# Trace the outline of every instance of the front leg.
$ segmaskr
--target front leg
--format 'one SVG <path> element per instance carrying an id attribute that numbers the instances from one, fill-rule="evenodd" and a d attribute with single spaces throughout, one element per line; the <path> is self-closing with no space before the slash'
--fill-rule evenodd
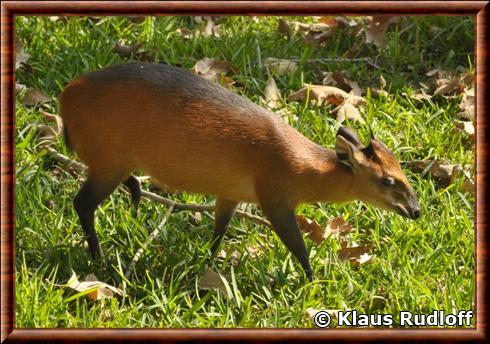
<path id="1" fill-rule="evenodd" d="M 275 204 L 274 206 L 266 206 L 262 205 L 262 208 L 265 214 L 269 219 L 275 231 L 284 244 L 299 261 L 310 281 L 313 279 L 313 271 L 309 261 L 308 253 L 305 246 L 304 241 L 297 223 L 294 210 L 289 207 Z"/>

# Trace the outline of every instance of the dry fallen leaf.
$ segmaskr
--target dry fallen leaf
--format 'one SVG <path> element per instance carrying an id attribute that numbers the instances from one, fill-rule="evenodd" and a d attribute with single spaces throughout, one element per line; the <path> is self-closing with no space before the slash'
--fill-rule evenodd
<path id="1" fill-rule="evenodd" d="M 54 143 L 58 134 L 54 128 L 48 125 L 40 125 L 36 127 L 36 131 L 39 142 L 49 145 Z"/>
<path id="2" fill-rule="evenodd" d="M 470 120 L 474 122 L 475 118 L 475 107 L 474 103 L 475 99 L 474 87 L 472 87 L 468 89 L 465 89 L 462 95 L 462 97 L 460 105 L 460 109 L 462 110 L 459 114 L 460 117 L 464 119 Z"/>
<path id="3" fill-rule="evenodd" d="M 281 101 L 280 103 L 281 96 L 280 92 L 275 81 L 273 77 L 270 77 L 268 81 L 267 82 L 264 92 L 266 106 L 272 109 L 275 109 L 281 106 Z"/>
<path id="4" fill-rule="evenodd" d="M 405 162 L 404 165 L 411 169 L 415 172 L 419 173 L 423 176 L 429 174 L 439 182 L 440 186 L 445 187 L 456 180 L 459 177 L 463 175 L 467 177 L 470 175 L 468 168 L 464 168 L 460 165 L 447 163 L 442 163 L 437 160 L 414 160 Z"/>
<path id="5" fill-rule="evenodd" d="M 24 90 L 27 90 L 27 86 L 23 84 L 19 83 L 16 82 L 15 86 L 15 90 L 16 92 L 20 92 Z"/>
<path id="6" fill-rule="evenodd" d="M 288 97 L 288 100 L 293 101 L 304 100 L 308 99 L 315 100 L 319 102 L 326 102 L 335 105 L 340 105 L 345 102 L 351 103 L 353 105 L 364 105 L 368 102 L 362 97 L 356 96 L 348 93 L 338 88 L 332 86 L 314 85 L 309 85 L 294 93 Z"/>
<path id="7" fill-rule="evenodd" d="M 324 17 L 320 17 L 319 21 L 320 23 L 328 25 L 330 27 L 338 26 L 339 23 L 335 16 L 325 16 Z"/>
<path id="8" fill-rule="evenodd" d="M 296 219 L 299 227 L 301 231 L 307 233 L 310 239 L 317 244 L 321 244 L 325 238 L 324 235 L 324 230 L 316 221 L 308 219 L 303 216 L 296 216 Z"/>
<path id="9" fill-rule="evenodd" d="M 289 37 L 291 33 L 291 29 L 290 26 L 284 19 L 280 18 L 278 22 L 278 32 L 279 32 L 288 36 Z"/>
<path id="10" fill-rule="evenodd" d="M 297 33 L 302 36 L 305 43 L 321 43 L 334 35 L 336 23 L 333 25 L 329 25 L 325 23 L 310 24 L 298 22 L 292 22 L 290 25 L 295 33 Z"/>
<path id="11" fill-rule="evenodd" d="M 458 75 L 453 71 L 448 71 L 437 68 L 426 73 L 426 76 L 429 77 L 428 81 L 430 86 L 429 93 L 431 92 L 433 97 L 438 96 L 442 96 L 447 98 L 451 98 L 458 95 L 464 93 L 466 88 L 466 84 L 472 84 L 473 77 L 470 73 L 465 73 Z"/>
<path id="12" fill-rule="evenodd" d="M 384 48 L 386 43 L 385 34 L 387 29 L 390 24 L 395 23 L 399 21 L 399 17 L 388 16 L 384 15 L 379 15 L 366 18 L 367 24 L 363 30 L 365 34 L 366 43 L 373 43 L 379 48 Z"/>
<path id="13" fill-rule="evenodd" d="M 207 19 L 206 25 L 203 31 L 204 36 L 208 37 L 210 36 L 219 37 L 220 34 L 219 34 L 221 27 L 221 25 L 216 24 L 211 17 L 208 21 Z"/>
<path id="14" fill-rule="evenodd" d="M 382 76 L 384 75 L 380 75 L 379 81 L 379 85 L 381 89 L 384 89 L 386 87 L 387 83 L 384 77 Z"/>
<path id="15" fill-rule="evenodd" d="M 360 113 L 356 108 L 355 106 L 348 102 L 344 102 L 337 110 L 337 115 L 336 120 L 340 123 L 344 122 L 346 118 L 352 121 L 356 122 L 365 123 L 365 122 Z"/>
<path id="16" fill-rule="evenodd" d="M 327 226 L 326 230 L 326 234 L 327 236 L 331 235 L 335 235 L 344 236 L 348 234 L 352 231 L 352 226 L 341 217 L 337 217 L 330 221 L 330 222 Z"/>
<path id="17" fill-rule="evenodd" d="M 302 37 L 305 43 L 321 43 L 327 39 L 333 36 L 335 27 L 337 26 L 337 22 L 332 17 L 332 20 L 328 22 L 327 21 L 314 24 L 310 24 L 298 22 L 292 22 L 290 23 L 281 18 L 278 23 L 278 31 L 290 37 L 292 32 L 296 33 Z"/>
<path id="18" fill-rule="evenodd" d="M 357 96 L 362 96 L 362 91 L 356 82 L 347 79 L 343 76 L 342 72 L 323 72 L 323 77 L 322 84 L 330 86 L 337 86 L 341 89 L 349 93 L 353 94 Z"/>
<path id="19" fill-rule="evenodd" d="M 176 30 L 177 34 L 178 32 L 182 38 L 187 40 L 188 39 L 192 39 L 194 36 L 194 32 L 188 29 L 184 28 L 180 28 Z"/>
<path id="20" fill-rule="evenodd" d="M 430 101 L 432 97 L 424 92 L 422 91 L 419 93 L 415 93 L 417 94 L 412 95 L 412 98 L 419 101 L 426 100 L 426 101 Z"/>
<path id="21" fill-rule="evenodd" d="M 195 212 L 190 215 L 193 223 L 196 225 L 200 225 L 202 221 L 202 217 L 201 212 Z"/>
<path id="22" fill-rule="evenodd" d="M 231 298 L 231 293 L 229 293 L 222 279 L 219 274 L 215 272 L 208 267 L 201 276 L 198 281 L 198 288 L 202 290 L 216 290 L 223 296 L 228 299 Z"/>
<path id="23" fill-rule="evenodd" d="M 246 247 L 247 253 L 251 256 L 249 257 L 255 258 L 259 257 L 263 252 L 259 247 L 255 246 L 251 245 L 253 246 L 248 246 Z"/>
<path id="24" fill-rule="evenodd" d="M 340 249 L 337 253 L 340 260 L 345 261 L 349 261 L 355 266 L 367 263 L 371 261 L 373 257 L 370 253 L 372 248 L 368 246 L 355 246 L 351 247 L 344 247 Z"/>
<path id="25" fill-rule="evenodd" d="M 374 97 L 380 98 L 381 97 L 388 97 L 389 95 L 390 94 L 386 91 L 382 89 L 376 88 L 371 88 L 371 95 Z"/>
<path id="26" fill-rule="evenodd" d="M 34 106 L 39 104 L 39 105 L 47 102 L 50 101 L 50 98 L 37 88 L 31 88 L 29 89 L 28 89 L 25 96 L 23 100 L 23 104 L 26 106 Z"/>
<path id="27" fill-rule="evenodd" d="M 21 42 L 15 34 L 14 38 L 15 52 L 15 68 L 16 70 L 20 67 L 22 63 L 26 63 L 27 61 L 30 57 L 30 55 L 24 52 L 23 47 Z"/>
<path id="28" fill-rule="evenodd" d="M 230 78 L 225 75 L 232 73 L 238 73 L 238 68 L 235 67 L 230 63 L 226 61 L 209 58 L 204 58 L 200 60 L 193 66 L 192 71 L 197 74 L 215 83 L 217 83 L 229 88 L 234 84 L 234 81 Z"/>
<path id="29" fill-rule="evenodd" d="M 462 132 L 468 134 L 473 141 L 475 140 L 475 129 L 472 121 L 456 121 L 455 124 L 455 130 L 459 132 Z"/>
<path id="30" fill-rule="evenodd" d="M 474 196 L 476 192 L 475 184 L 473 182 L 465 180 L 462 185 L 462 190 L 469 193 Z"/>
<path id="31" fill-rule="evenodd" d="M 335 72 L 332 74 L 332 78 L 336 81 L 340 88 L 348 92 L 357 96 L 361 96 L 362 95 L 362 91 L 358 85 L 357 82 L 349 80 L 343 76 L 344 75 L 340 72 Z"/>
<path id="32" fill-rule="evenodd" d="M 63 132 L 63 122 L 61 117 L 44 111 L 41 111 L 40 113 L 47 121 L 56 123 L 55 124 L 55 128 L 54 128 L 57 134 L 59 134 Z"/>
<path id="33" fill-rule="evenodd" d="M 87 276 L 85 282 L 80 282 L 74 270 L 73 273 L 66 286 L 71 288 L 79 292 L 85 292 L 93 289 L 94 290 L 85 295 L 93 300 L 98 300 L 105 297 L 113 297 L 115 294 L 120 295 L 124 294 L 122 290 L 115 287 L 109 285 L 103 282 L 97 281 L 96 277 L 92 274 Z"/>
<path id="34" fill-rule="evenodd" d="M 337 26 L 345 29 L 346 27 L 347 29 L 358 28 L 359 26 L 359 20 L 357 20 L 352 17 L 346 17 L 338 16 L 334 18 L 337 23 Z"/>
<path id="35" fill-rule="evenodd" d="M 270 58 L 266 58 L 264 62 L 265 66 L 267 66 L 268 67 L 270 71 L 279 76 L 282 76 L 287 74 L 291 74 L 295 72 L 297 68 L 297 62 L 285 59 Z"/>
<path id="36" fill-rule="evenodd" d="M 451 93 L 454 93 L 459 94 L 463 92 L 464 88 L 464 86 L 459 79 L 439 79 L 436 84 L 437 88 L 432 95 L 433 97 L 441 95 L 447 95 Z"/>
<path id="37" fill-rule="evenodd" d="M 140 43 L 136 43 L 131 45 L 127 45 L 123 42 L 117 42 L 112 50 L 112 51 L 120 56 L 124 58 L 128 58 L 132 55 L 136 54 L 141 47 L 143 45 Z"/>

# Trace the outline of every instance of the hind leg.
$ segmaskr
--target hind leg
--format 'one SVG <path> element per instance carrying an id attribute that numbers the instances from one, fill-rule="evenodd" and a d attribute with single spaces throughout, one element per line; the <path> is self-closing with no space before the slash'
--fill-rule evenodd
<path id="1" fill-rule="evenodd" d="M 141 185 L 139 181 L 133 176 L 129 176 L 127 180 L 123 184 L 128 188 L 130 192 L 133 205 L 136 211 L 138 210 L 138 206 L 141 198 Z"/>
<path id="2" fill-rule="evenodd" d="M 222 198 L 217 198 L 216 202 L 215 217 L 215 221 L 213 239 L 211 250 L 212 255 L 215 254 L 226 231 L 229 223 L 235 212 L 238 202 Z"/>
<path id="3" fill-rule="evenodd" d="M 89 175 L 74 200 L 74 206 L 80 220 L 81 225 L 85 233 L 92 258 L 95 259 L 101 255 L 100 246 L 96 234 L 94 226 L 94 214 L 97 206 L 115 190 L 123 178 L 98 178 L 89 174 Z"/>

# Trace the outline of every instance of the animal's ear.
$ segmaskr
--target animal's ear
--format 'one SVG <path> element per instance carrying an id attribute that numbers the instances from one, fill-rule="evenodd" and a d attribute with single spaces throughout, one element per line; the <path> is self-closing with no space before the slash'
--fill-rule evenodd
<path id="1" fill-rule="evenodd" d="M 367 161 L 366 157 L 362 151 L 351 142 L 347 140 L 344 136 L 340 135 L 336 135 L 336 143 L 335 148 L 337 156 L 341 163 L 345 164 L 353 169 L 357 168 L 360 165 L 366 165 Z"/>

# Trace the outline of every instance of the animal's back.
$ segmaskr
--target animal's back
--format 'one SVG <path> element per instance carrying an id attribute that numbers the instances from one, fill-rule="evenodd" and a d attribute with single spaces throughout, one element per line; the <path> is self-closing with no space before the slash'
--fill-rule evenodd
<path id="1" fill-rule="evenodd" d="M 302 136 L 275 116 L 251 102 L 184 70 L 160 64 L 130 63 L 111 67 L 84 75 L 68 85 L 60 98 L 61 112 L 71 145 L 95 173 L 110 174 L 123 169 L 128 174 L 138 169 L 149 174 L 161 183 L 175 189 L 211 194 L 244 201 L 256 201 L 254 186 L 257 178 L 273 165 L 285 163 L 277 153 L 288 149 L 287 139 L 303 140 Z"/>

